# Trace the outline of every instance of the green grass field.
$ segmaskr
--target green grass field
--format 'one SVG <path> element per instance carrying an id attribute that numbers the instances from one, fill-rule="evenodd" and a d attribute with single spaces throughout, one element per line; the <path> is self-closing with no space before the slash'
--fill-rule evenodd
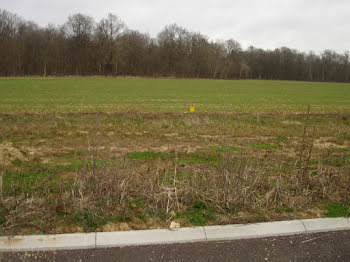
<path id="1" fill-rule="evenodd" d="M 0 78 L 0 112 L 6 113 L 33 112 L 92 112 L 96 111 L 111 112 L 123 112 L 127 111 L 146 112 L 182 112 L 187 111 L 193 104 L 198 112 L 305 112 L 307 105 L 311 106 L 313 112 L 325 113 L 338 112 L 350 112 L 350 84 L 338 83 L 303 82 L 288 81 L 208 80 L 174 79 L 119 78 L 73 78 Z"/>

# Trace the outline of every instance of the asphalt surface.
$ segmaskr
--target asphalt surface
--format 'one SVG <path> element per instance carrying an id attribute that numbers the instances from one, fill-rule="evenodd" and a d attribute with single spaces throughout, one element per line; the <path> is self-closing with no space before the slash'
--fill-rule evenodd
<path id="1" fill-rule="evenodd" d="M 53 261 L 57 262 L 64 261 L 90 261 L 94 262 L 115 261 L 160 261 L 164 262 L 177 261 L 220 262 L 231 261 L 350 261 L 350 231 L 340 231 L 336 232 L 332 232 L 282 237 L 276 237 L 228 241 L 162 245 L 140 246 L 117 248 L 90 249 L 80 250 L 41 252 L 0 253 L 0 261 Z"/>

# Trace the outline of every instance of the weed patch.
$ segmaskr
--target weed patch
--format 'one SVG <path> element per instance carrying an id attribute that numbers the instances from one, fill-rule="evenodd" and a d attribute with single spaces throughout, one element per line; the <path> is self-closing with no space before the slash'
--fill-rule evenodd
<path id="1" fill-rule="evenodd" d="M 77 211 L 72 214 L 71 214 L 73 221 L 74 224 L 77 224 L 83 226 L 85 232 L 89 232 L 94 231 L 99 227 L 107 223 L 108 219 L 108 218 L 100 213 L 100 212 L 92 210 L 84 210 L 80 211 Z"/>
<path id="2" fill-rule="evenodd" d="M 216 219 L 214 210 L 208 208 L 205 203 L 199 202 L 200 201 L 195 201 L 192 205 L 192 207 L 183 212 L 179 212 L 176 217 L 176 218 L 185 219 L 187 223 L 189 223 L 197 226 L 201 226 L 206 224 L 209 222 L 214 222 Z"/>
<path id="3" fill-rule="evenodd" d="M 128 158 L 134 160 L 145 160 L 149 161 L 153 160 L 162 159 L 160 160 L 170 159 L 172 156 L 166 153 L 160 152 L 150 151 L 146 151 L 144 152 L 136 152 L 128 153 Z"/>
<path id="4" fill-rule="evenodd" d="M 230 153 L 240 150 L 240 148 L 239 147 L 224 145 L 220 145 L 216 146 L 213 146 L 210 148 L 216 152 L 221 153 L 228 153 L 226 152 Z"/>
<path id="5" fill-rule="evenodd" d="M 348 206 L 343 205 L 338 203 L 330 203 L 325 205 L 325 209 L 327 210 L 326 216 L 329 217 L 349 217 L 350 215 L 350 207 Z"/>
<path id="6" fill-rule="evenodd" d="M 0 155 L 5 165 L 0 165 L 0 174 L 2 178 L 2 201 L 0 205 L 0 234 L 58 233 L 75 232 L 77 227 L 86 231 L 103 230 L 104 225 L 113 224 L 110 229 L 119 230 L 119 224 L 123 221 L 134 228 L 168 227 L 169 220 L 178 219 L 182 226 L 247 222 L 279 219 L 286 216 L 300 218 L 310 217 L 312 209 L 323 210 L 325 203 L 337 200 L 344 204 L 350 202 L 349 151 L 349 122 L 343 120 L 334 113 L 329 115 L 315 114 L 319 120 L 311 122 L 312 126 L 303 125 L 305 116 L 301 114 L 258 114 L 201 112 L 205 105 L 192 114 L 168 112 L 140 112 L 80 113 L 53 115 L 45 114 L 1 116 L 0 126 L 1 152 L 6 154 L 11 149 L 11 157 Z M 344 206 L 337 211 L 329 207 L 329 217 L 336 213 L 345 214 Z M 22 138 L 15 143 L 8 142 L 10 137 Z M 313 146 L 318 139 L 323 146 Z M 283 119 L 295 124 L 283 124 Z"/>
<path id="7" fill-rule="evenodd" d="M 214 165 L 218 163 L 218 156 L 215 154 L 210 154 L 203 152 L 192 152 L 194 153 L 183 154 L 179 154 L 179 161 L 180 163 L 191 164 L 200 164 L 205 163 L 209 164 Z"/>
<path id="8" fill-rule="evenodd" d="M 274 145 L 266 144 L 253 144 L 252 147 L 254 148 L 268 150 L 273 150 L 278 149 L 278 146 Z"/>
<path id="9" fill-rule="evenodd" d="M 49 189 L 51 193 L 57 193 L 59 189 L 59 183 L 58 176 L 54 174 L 51 174 L 44 172 L 26 171 L 24 172 L 10 172 L 3 177 L 3 192 L 5 196 L 17 196 L 22 194 L 26 194 L 28 196 L 32 196 L 34 195 L 39 196 L 43 195 L 45 189 Z"/>
<path id="10" fill-rule="evenodd" d="M 276 212 L 279 213 L 283 214 L 284 213 L 293 213 L 294 211 L 294 209 L 286 206 L 277 206 L 275 209 Z"/>
<path id="11" fill-rule="evenodd" d="M 277 136 L 276 139 L 278 142 L 283 142 L 288 140 L 288 138 L 284 136 Z"/>

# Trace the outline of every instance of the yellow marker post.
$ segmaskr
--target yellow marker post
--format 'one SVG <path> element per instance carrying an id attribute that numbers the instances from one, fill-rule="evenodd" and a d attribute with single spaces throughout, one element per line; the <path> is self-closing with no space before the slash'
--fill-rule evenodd
<path id="1" fill-rule="evenodd" d="M 195 112 L 195 108 L 194 107 L 190 107 L 190 111 L 191 113 Z"/>

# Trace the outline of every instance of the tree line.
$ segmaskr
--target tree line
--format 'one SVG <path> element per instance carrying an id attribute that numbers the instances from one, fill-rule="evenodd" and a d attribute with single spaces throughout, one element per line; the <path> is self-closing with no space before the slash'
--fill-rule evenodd
<path id="1" fill-rule="evenodd" d="M 243 51 L 239 42 L 233 39 L 222 41 L 211 41 L 208 37 L 197 32 L 191 32 L 175 24 L 168 25 L 154 38 L 134 30 L 128 29 L 123 21 L 116 16 L 111 14 L 97 22 L 91 17 L 80 13 L 69 16 L 66 22 L 60 26 L 49 25 L 45 27 L 40 27 L 34 22 L 25 20 L 17 15 L 5 10 L 0 10 L 0 76 L 15 76 L 38 75 L 44 76 L 73 75 L 95 75 L 169 77 L 205 78 L 222 79 L 265 79 L 288 80 L 331 81 L 348 82 L 350 73 L 350 52 L 345 52 L 341 54 L 331 50 L 326 50 L 319 54 L 312 52 L 307 53 L 285 47 L 278 48 L 274 50 L 265 50 L 251 46 Z"/>

